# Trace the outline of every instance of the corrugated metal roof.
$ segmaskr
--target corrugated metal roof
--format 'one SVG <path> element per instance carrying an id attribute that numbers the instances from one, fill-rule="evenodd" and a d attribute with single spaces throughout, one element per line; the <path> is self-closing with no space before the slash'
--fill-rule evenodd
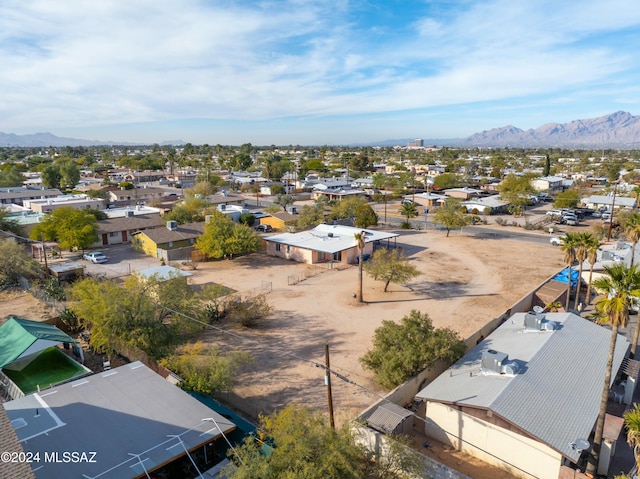
<path id="1" fill-rule="evenodd" d="M 611 331 L 571 313 L 547 313 L 545 318 L 560 323 L 555 331 L 537 332 L 524 330 L 524 313 L 517 313 L 449 369 L 416 395 L 420 398 L 435 401 L 488 409 L 575 461 L 580 455 L 569 445 L 578 438 L 588 438 L 596 420 L 600 403 Z M 520 371 L 515 376 L 489 375 L 481 372 L 480 365 L 483 352 L 490 349 L 509 354 L 509 360 L 519 363 Z M 618 335 L 613 367 L 614 377 L 621 364 L 628 347 L 628 340 Z"/>
<path id="2" fill-rule="evenodd" d="M 405 421 L 408 417 L 412 416 L 413 413 L 393 403 L 386 403 L 377 407 L 367 420 L 368 425 L 373 428 L 382 432 L 389 433 L 393 433 L 397 427 Z"/>

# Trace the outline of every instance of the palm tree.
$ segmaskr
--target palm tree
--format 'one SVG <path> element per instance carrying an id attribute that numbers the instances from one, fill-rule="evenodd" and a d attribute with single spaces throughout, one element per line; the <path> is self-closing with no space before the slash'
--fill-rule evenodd
<path id="1" fill-rule="evenodd" d="M 564 252 L 564 263 L 567 264 L 568 278 L 567 295 L 565 305 L 565 310 L 569 312 L 570 300 L 571 286 L 572 266 L 576 259 L 575 248 L 578 243 L 579 235 L 578 233 L 566 233 L 563 239 L 563 244 L 561 248 Z"/>
<path id="2" fill-rule="evenodd" d="M 402 215 L 406 217 L 406 223 L 409 223 L 410 218 L 416 217 L 419 214 L 417 208 L 415 204 L 411 202 L 404 202 L 402 205 L 400 212 Z"/>
<path id="3" fill-rule="evenodd" d="M 588 248 L 588 254 L 587 259 L 590 264 L 590 272 L 589 276 L 588 287 L 586 295 L 586 303 L 591 305 L 591 294 L 593 275 L 593 270 L 595 265 L 597 261 L 597 253 L 602 243 L 600 241 L 596 236 L 592 235 L 591 238 L 591 242 Z"/>
<path id="4" fill-rule="evenodd" d="M 625 231 L 629 240 L 632 242 L 632 249 L 631 264 L 633 267 L 634 261 L 635 249 L 637 244 L 640 240 L 640 213 L 636 212 L 630 216 L 626 219 L 625 226 Z"/>
<path id="5" fill-rule="evenodd" d="M 365 238 L 366 234 L 364 230 L 359 233 L 355 233 L 354 237 L 356 241 L 359 254 L 359 278 L 358 283 L 357 298 L 358 302 L 362 303 L 363 301 L 363 253 L 365 245 Z"/>
<path id="6" fill-rule="evenodd" d="M 589 247 L 592 241 L 593 236 L 589 233 L 577 233 L 576 242 L 574 249 L 575 258 L 578 262 L 579 270 L 578 281 L 574 305 L 574 309 L 577 309 L 579 302 L 582 279 L 583 265 L 588 256 Z"/>
<path id="7" fill-rule="evenodd" d="M 600 408 L 596 425 L 593 445 L 586 472 L 592 474 L 596 472 L 603 432 L 605 416 L 611 381 L 612 368 L 616 342 L 618 335 L 618 328 L 626 326 L 629 316 L 629 309 L 633 296 L 640 294 L 638 287 L 640 275 L 636 266 L 628 267 L 623 264 L 604 266 L 605 275 L 597 279 L 593 282 L 594 287 L 603 293 L 603 297 L 596 302 L 596 310 L 600 311 L 605 316 L 607 321 L 611 326 L 611 338 L 605 372 Z"/>
<path id="8" fill-rule="evenodd" d="M 624 413 L 624 420 L 627 431 L 627 442 L 632 447 L 637 468 L 640 469 L 640 406 L 634 403 L 634 407 Z"/>

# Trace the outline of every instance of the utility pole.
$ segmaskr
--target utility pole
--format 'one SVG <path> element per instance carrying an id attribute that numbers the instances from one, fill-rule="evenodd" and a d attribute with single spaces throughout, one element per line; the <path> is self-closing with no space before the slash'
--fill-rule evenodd
<path id="1" fill-rule="evenodd" d="M 617 187 L 617 182 L 614 182 L 613 198 L 612 199 L 611 212 L 609 220 L 608 230 L 607 237 L 607 241 L 610 241 L 614 212 L 615 202 Z"/>
<path id="2" fill-rule="evenodd" d="M 49 280 L 49 274 L 47 256 L 46 248 L 44 240 L 44 233 L 42 233 L 41 238 L 42 248 L 44 257 L 45 267 L 45 279 Z"/>
<path id="3" fill-rule="evenodd" d="M 333 430 L 335 430 L 333 407 L 332 395 L 331 382 L 330 363 L 329 356 L 329 345 L 325 343 L 325 385 L 327 386 L 328 402 L 329 415 L 330 425 Z"/>

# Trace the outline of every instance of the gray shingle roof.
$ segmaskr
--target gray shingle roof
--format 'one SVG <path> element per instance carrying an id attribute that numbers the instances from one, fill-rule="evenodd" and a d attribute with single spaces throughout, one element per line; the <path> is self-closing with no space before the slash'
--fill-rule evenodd
<path id="1" fill-rule="evenodd" d="M 98 227 L 99 233 L 105 233 L 125 231 L 141 230 L 149 228 L 162 227 L 165 225 L 165 220 L 158 214 L 153 215 L 135 215 L 131 217 L 121 217 L 104 220 L 98 222 Z"/>
<path id="2" fill-rule="evenodd" d="M 176 230 L 170 230 L 165 227 L 156 228 L 144 231 L 143 234 L 144 234 L 158 245 L 165 244 L 171 242 L 175 242 L 187 239 L 194 239 L 199 237 L 204 232 L 205 226 L 204 221 L 199 223 L 193 223 L 181 225 L 180 224 Z"/>
<path id="3" fill-rule="evenodd" d="M 493 333 L 419 393 L 417 397 L 437 402 L 452 403 L 489 410 L 571 459 L 575 461 L 580 455 L 569 446 L 576 438 L 588 438 L 596 420 L 599 408 L 610 341 L 610 330 L 571 313 L 546 313 L 547 319 L 558 322 L 560 327 L 554 331 L 540 332 L 524 331 L 524 313 L 516 313 Z M 513 376 L 484 374 L 480 367 L 482 354 L 490 349 L 509 354 L 509 360 L 519 363 L 520 372 Z M 617 340 L 612 377 L 618 371 L 628 347 L 628 341 L 620 334 Z"/>

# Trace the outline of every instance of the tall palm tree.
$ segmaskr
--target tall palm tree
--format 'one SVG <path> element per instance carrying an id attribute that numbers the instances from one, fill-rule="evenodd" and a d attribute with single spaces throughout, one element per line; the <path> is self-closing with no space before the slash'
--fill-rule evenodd
<path id="1" fill-rule="evenodd" d="M 640 240 L 640 213 L 636 212 L 630 216 L 626 219 L 625 226 L 625 230 L 627 237 L 632 243 L 632 248 L 631 265 L 635 264 L 634 263 L 635 249 L 637 244 Z"/>
<path id="2" fill-rule="evenodd" d="M 579 271 L 578 280 L 574 305 L 574 309 L 577 309 L 579 302 L 582 279 L 583 265 L 588 256 L 589 247 L 592 241 L 593 236 L 589 233 L 577 233 L 576 242 L 574 249 L 575 258 L 578 262 Z"/>
<path id="3" fill-rule="evenodd" d="M 359 276 L 357 294 L 357 298 L 358 302 L 363 303 L 363 264 L 364 262 L 363 257 L 363 253 L 365 245 L 365 231 L 361 231 L 360 233 L 355 233 L 354 236 L 355 241 L 356 239 L 359 256 L 359 260 L 358 264 L 359 268 Z"/>
<path id="4" fill-rule="evenodd" d="M 632 447 L 637 468 L 640 469 L 640 405 L 634 403 L 634 407 L 624 413 L 624 420 L 627 431 L 627 442 Z"/>
<path id="5" fill-rule="evenodd" d="M 591 241 L 588 247 L 588 252 L 587 259 L 590 264 L 590 269 L 588 285 L 586 296 L 586 303 L 591 305 L 591 294 L 593 275 L 593 270 L 595 265 L 597 261 L 597 253 L 599 249 L 602 244 L 599 239 L 599 238 L 594 235 L 591 235 Z"/>
<path id="6" fill-rule="evenodd" d="M 600 408 L 596 425 L 593 445 L 586 472 L 592 474 L 596 473 L 602 439 L 606 410 L 610 387 L 614 352 L 619 328 L 626 326 L 629 316 L 629 309 L 633 296 L 640 294 L 638 287 L 639 273 L 636 266 L 628 267 L 623 264 L 604 267 L 605 275 L 595 280 L 592 285 L 603 293 L 603 297 L 596 302 L 596 309 L 604 315 L 611 328 L 611 337 L 605 372 Z"/>
<path id="7" fill-rule="evenodd" d="M 567 266 L 568 274 L 568 278 L 567 295 L 565 305 L 565 310 L 569 312 L 570 302 L 571 285 L 572 267 L 573 264 L 576 260 L 575 249 L 579 239 L 578 233 L 566 233 L 563 239 L 562 249 L 564 252 L 564 262 Z"/>

